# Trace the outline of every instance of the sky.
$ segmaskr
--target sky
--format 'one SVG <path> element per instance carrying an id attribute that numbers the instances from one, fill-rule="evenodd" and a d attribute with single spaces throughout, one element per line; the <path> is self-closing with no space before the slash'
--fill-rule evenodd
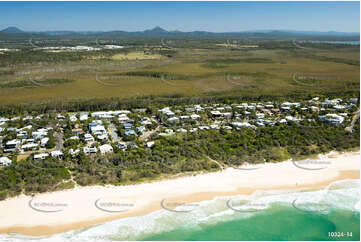
<path id="1" fill-rule="evenodd" d="M 13 25 L 25 31 L 65 30 L 84 31 L 108 31 L 112 30 L 139 31 L 159 26 L 167 30 L 191 31 L 198 30 L 216 32 L 224 32 L 254 30 L 299 30 L 322 31 L 360 32 L 360 2 L 355 2 L 0 2 L 0 30 Z"/>

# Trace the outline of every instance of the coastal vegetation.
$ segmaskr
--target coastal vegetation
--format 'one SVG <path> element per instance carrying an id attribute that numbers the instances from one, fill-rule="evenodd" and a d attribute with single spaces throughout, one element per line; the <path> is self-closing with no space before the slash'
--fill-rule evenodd
<path id="1" fill-rule="evenodd" d="M 211 130 L 187 134 L 179 134 L 167 137 L 161 137 L 152 149 L 143 148 L 131 149 L 126 152 L 116 148 L 114 153 L 100 156 L 86 156 L 82 151 L 75 157 L 65 154 L 62 160 L 49 157 L 41 161 L 34 161 L 32 154 L 26 160 L 14 161 L 9 167 L 5 167 L 0 170 L 0 198 L 4 199 L 22 193 L 31 194 L 74 187 L 74 183 L 82 186 L 98 184 L 108 184 L 121 185 L 145 181 L 187 172 L 202 172 L 219 170 L 221 165 L 225 167 L 264 163 L 277 162 L 292 158 L 298 159 L 317 154 L 328 152 L 333 150 L 344 151 L 360 146 L 360 130 L 359 123 L 356 124 L 352 133 L 345 131 L 342 126 L 327 125 L 320 122 L 306 128 L 301 124 L 280 125 L 261 127 L 255 130 L 251 129 L 234 130 L 230 131 L 224 130 Z M 71 142 L 65 146 L 71 146 Z"/>

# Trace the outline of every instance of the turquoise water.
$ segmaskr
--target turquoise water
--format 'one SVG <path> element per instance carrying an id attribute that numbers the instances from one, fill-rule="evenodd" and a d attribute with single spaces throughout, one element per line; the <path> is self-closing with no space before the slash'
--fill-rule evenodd
<path id="1" fill-rule="evenodd" d="M 49 241 L 54 242 L 61 241 L 110 241 L 141 240 L 145 241 L 160 240 L 170 241 L 175 240 L 213 241 L 226 240 L 233 241 L 237 240 L 242 241 L 246 240 L 275 241 L 295 240 L 302 241 L 335 240 L 351 240 L 356 241 L 360 240 L 360 180 L 344 180 L 335 182 L 320 190 L 313 191 L 301 190 L 292 190 L 258 191 L 250 195 L 242 195 L 223 197 L 218 197 L 212 200 L 198 203 L 195 209 L 187 212 L 174 212 L 166 210 L 155 211 L 147 215 L 116 220 L 99 225 L 51 236 L 37 237 L 22 236 L 17 234 L 5 235 L 0 235 L 0 241 Z M 329 232 L 343 232 L 344 236 L 336 237 L 329 237 Z M 182 207 L 177 207 L 178 211 L 182 210 Z"/>
<path id="2" fill-rule="evenodd" d="M 232 221 L 224 222 L 215 225 L 209 226 L 205 224 L 196 229 L 180 229 L 147 237 L 142 240 L 177 240 L 214 241 L 219 240 L 238 241 L 254 241 L 274 241 L 297 240 L 306 241 L 329 240 L 352 240 L 356 241 L 360 240 L 360 213 L 344 210 L 339 210 L 333 211 L 327 214 L 319 213 L 305 213 L 289 207 L 274 207 L 246 219 L 240 219 Z M 346 234 L 342 237 L 329 237 L 328 232 L 352 232 L 352 235 L 347 236 Z"/>
<path id="3" fill-rule="evenodd" d="M 334 44 L 350 45 L 360 45 L 360 41 L 309 41 L 312 43 L 319 43 Z"/>

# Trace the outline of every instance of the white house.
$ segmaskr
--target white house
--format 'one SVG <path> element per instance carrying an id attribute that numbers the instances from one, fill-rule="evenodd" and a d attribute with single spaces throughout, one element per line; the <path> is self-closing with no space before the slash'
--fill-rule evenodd
<path id="1" fill-rule="evenodd" d="M 118 148 L 123 150 L 123 151 L 127 149 L 127 144 L 124 142 L 119 142 L 117 145 Z"/>
<path id="2" fill-rule="evenodd" d="M 38 144 L 36 143 L 27 143 L 29 144 L 25 144 L 20 147 L 24 150 L 34 150 L 38 149 Z"/>
<path id="3" fill-rule="evenodd" d="M 84 146 L 83 151 L 85 154 L 97 153 L 97 151 L 98 151 L 96 147 L 85 147 Z"/>
<path id="4" fill-rule="evenodd" d="M 69 118 L 70 121 L 72 122 L 76 122 L 77 121 L 77 117 L 75 115 L 71 115 Z"/>
<path id="5" fill-rule="evenodd" d="M 344 119 L 345 118 L 341 116 L 336 114 L 327 114 L 323 116 L 320 116 L 320 118 L 325 120 L 326 122 L 331 124 L 336 125 L 343 123 Z"/>
<path id="6" fill-rule="evenodd" d="M 112 153 L 113 151 L 113 150 L 112 146 L 108 144 L 104 144 L 104 145 L 99 146 L 100 153 L 103 154 L 108 153 Z"/>
<path id="7" fill-rule="evenodd" d="M 217 110 L 218 111 L 212 111 L 210 112 L 213 117 L 221 117 L 222 115 L 222 113 L 221 112 Z"/>
<path id="8" fill-rule="evenodd" d="M 159 133 L 160 136 L 166 136 L 174 134 L 174 131 L 171 129 L 166 129 L 163 133 Z"/>
<path id="9" fill-rule="evenodd" d="M 82 121 L 88 120 L 88 118 L 89 118 L 87 113 L 84 113 L 80 114 L 79 120 Z"/>
<path id="10" fill-rule="evenodd" d="M 234 127 L 239 128 L 250 128 L 254 126 L 252 125 L 247 122 L 233 122 L 231 123 Z"/>
<path id="11" fill-rule="evenodd" d="M 144 117 L 140 123 L 140 124 L 145 125 L 151 125 L 152 124 L 151 120 L 147 117 Z"/>
<path id="12" fill-rule="evenodd" d="M 73 150 L 75 149 L 69 149 L 69 154 L 73 157 L 79 153 L 81 151 L 79 149 Z"/>
<path id="13" fill-rule="evenodd" d="M 9 158 L 5 157 L 1 157 L 0 160 L 0 166 L 7 166 L 11 165 L 12 162 Z"/>
<path id="14" fill-rule="evenodd" d="M 188 115 L 183 115 L 181 116 L 180 117 L 181 120 L 189 119 L 191 117 Z"/>
<path id="15" fill-rule="evenodd" d="M 33 132 L 32 133 L 32 137 L 35 139 L 41 139 L 45 137 L 46 135 L 47 137 L 48 132 L 43 130 L 38 131 L 40 130 Z"/>
<path id="16" fill-rule="evenodd" d="M 96 125 L 98 126 L 94 126 L 90 127 L 91 133 L 95 134 L 96 135 L 100 135 L 105 134 L 107 133 L 105 127 L 101 125 Z"/>
<path id="17" fill-rule="evenodd" d="M 91 143 L 95 141 L 94 137 L 90 134 L 85 134 L 84 137 L 84 141 L 88 142 L 86 143 Z"/>
<path id="18" fill-rule="evenodd" d="M 191 117 L 191 119 L 195 120 L 200 119 L 200 115 L 194 114 L 193 114 L 189 117 Z"/>
<path id="19" fill-rule="evenodd" d="M 226 119 L 232 118 L 232 113 L 230 112 L 226 112 L 222 114 L 224 116 L 222 117 L 228 118 Z"/>
<path id="20" fill-rule="evenodd" d="M 52 157 L 60 159 L 63 157 L 63 152 L 59 150 L 54 150 L 56 151 L 52 151 L 51 154 Z"/>
<path id="21" fill-rule="evenodd" d="M 119 114 L 118 121 L 122 123 L 122 122 L 126 122 L 129 121 L 129 117 L 125 114 L 121 114 L 120 116 Z"/>
<path id="22" fill-rule="evenodd" d="M 147 147 L 150 148 L 154 146 L 155 142 L 154 141 L 150 141 L 146 143 Z"/>
<path id="23" fill-rule="evenodd" d="M 35 160 L 43 160 L 50 155 L 46 153 L 41 153 L 39 154 L 35 154 L 34 157 Z"/>
<path id="24" fill-rule="evenodd" d="M 297 118 L 292 116 L 287 116 L 284 118 L 288 121 L 298 122 L 302 120 L 302 119 Z"/>
<path id="25" fill-rule="evenodd" d="M 177 117 L 171 117 L 170 119 L 169 117 L 167 121 L 173 123 L 179 122 L 179 118 Z"/>
<path id="26" fill-rule="evenodd" d="M 20 147 L 21 141 L 17 139 L 13 139 L 15 140 L 11 140 L 7 142 L 6 141 L 4 152 L 12 152 L 14 151 Z"/>
<path id="27" fill-rule="evenodd" d="M 171 111 L 169 107 L 166 107 L 160 110 L 159 111 L 164 114 L 168 116 L 172 116 L 176 114 L 175 113 Z"/>
<path id="28" fill-rule="evenodd" d="M 42 138 L 40 142 L 42 147 L 45 147 L 47 144 L 49 140 L 49 138 L 47 137 L 43 138 Z"/>

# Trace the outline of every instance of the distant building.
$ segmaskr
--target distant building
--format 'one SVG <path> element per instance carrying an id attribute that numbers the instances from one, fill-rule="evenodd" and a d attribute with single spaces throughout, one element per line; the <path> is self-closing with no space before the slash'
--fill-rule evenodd
<path id="1" fill-rule="evenodd" d="M 325 115 L 319 116 L 321 120 L 322 119 L 326 121 L 324 122 L 334 125 L 338 125 L 342 123 L 343 123 L 344 119 L 344 117 L 336 114 L 327 114 Z"/>

